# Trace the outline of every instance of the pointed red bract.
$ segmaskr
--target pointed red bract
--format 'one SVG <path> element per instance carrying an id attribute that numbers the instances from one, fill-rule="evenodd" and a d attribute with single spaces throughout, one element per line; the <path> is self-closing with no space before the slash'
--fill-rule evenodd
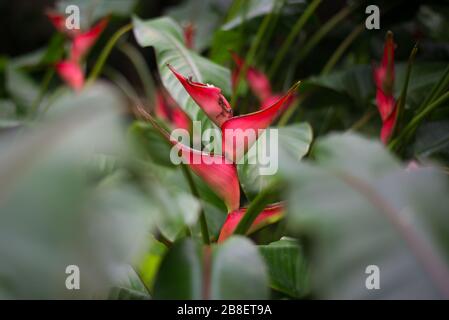
<path id="1" fill-rule="evenodd" d="M 81 90 L 84 85 L 84 75 L 82 70 L 78 63 L 70 60 L 65 60 L 57 63 L 56 68 L 57 72 L 64 81 L 72 88 L 76 91 Z"/>
<path id="2" fill-rule="evenodd" d="M 56 11 L 49 9 L 45 11 L 45 13 L 50 21 L 56 29 L 57 30 L 60 32 L 67 32 L 67 28 L 65 26 L 65 16 Z"/>
<path id="3" fill-rule="evenodd" d="M 385 144 L 387 144 L 394 130 L 397 118 L 397 108 L 395 107 L 393 111 L 387 119 L 383 122 L 381 130 L 381 141 Z"/>
<path id="4" fill-rule="evenodd" d="M 226 157 L 234 162 L 238 162 L 241 158 L 257 139 L 262 132 L 273 122 L 280 113 L 288 100 L 294 95 L 299 83 L 296 83 L 286 94 L 270 106 L 262 110 L 252 113 L 240 116 L 233 117 L 222 124 L 222 143 L 223 153 Z"/>
<path id="5" fill-rule="evenodd" d="M 175 140 L 171 140 L 171 141 L 180 153 L 180 155 L 195 174 L 201 178 L 217 195 L 223 199 L 229 212 L 236 210 L 239 206 L 240 202 L 240 189 L 236 166 L 232 163 L 229 163 L 223 156 L 208 154 L 188 147 Z"/>
<path id="6" fill-rule="evenodd" d="M 284 206 L 280 203 L 267 206 L 257 217 L 249 229 L 247 233 L 248 234 L 252 233 L 260 229 L 265 226 L 276 222 L 280 220 L 284 213 Z M 242 218 L 246 212 L 248 208 L 242 208 L 228 214 L 228 215 L 221 229 L 218 241 L 220 243 L 224 241 L 231 236 Z"/>
<path id="7" fill-rule="evenodd" d="M 108 22 L 109 18 L 104 18 L 99 21 L 96 25 L 86 32 L 78 34 L 73 38 L 72 46 L 70 55 L 70 59 L 76 61 L 80 61 L 87 53 L 94 44 L 102 32 L 105 28 Z"/>
<path id="8" fill-rule="evenodd" d="M 160 88 L 156 90 L 156 96 L 155 113 L 157 117 L 163 120 L 167 121 L 175 128 L 180 128 L 185 130 L 190 131 L 191 127 L 191 119 L 181 108 L 174 100 L 165 89 Z"/>
<path id="9" fill-rule="evenodd" d="M 373 76 L 376 87 L 376 103 L 382 120 L 381 139 L 384 144 L 387 144 L 394 130 L 397 118 L 397 104 L 393 95 L 393 91 L 395 75 L 394 68 L 394 53 L 395 45 L 392 32 L 388 32 L 384 46 L 383 57 L 380 65 L 374 68 Z"/>
<path id="10" fill-rule="evenodd" d="M 246 72 L 245 76 L 252 91 L 261 102 L 271 97 L 273 94 L 270 82 L 267 76 L 262 72 L 251 66 L 247 66 Z M 230 52 L 236 65 L 236 67 L 232 75 L 232 82 L 234 90 L 237 84 L 238 78 L 239 78 L 245 63 L 243 59 L 233 52 Z"/>
<path id="11" fill-rule="evenodd" d="M 195 31 L 195 27 L 193 23 L 189 22 L 183 28 L 183 33 L 185 45 L 187 48 L 192 49 L 194 48 L 194 41 Z"/>
<path id="12" fill-rule="evenodd" d="M 185 77 L 179 73 L 170 65 L 167 65 L 180 82 L 192 98 L 204 111 L 212 121 L 220 127 L 224 121 L 232 117 L 232 109 L 225 97 L 221 94 L 221 89 L 212 85 L 195 82 Z"/>

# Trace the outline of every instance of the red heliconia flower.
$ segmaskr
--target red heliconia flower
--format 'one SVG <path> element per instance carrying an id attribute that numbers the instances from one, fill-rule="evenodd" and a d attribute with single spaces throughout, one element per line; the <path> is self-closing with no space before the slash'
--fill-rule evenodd
<path id="1" fill-rule="evenodd" d="M 232 109 L 225 97 L 221 94 L 221 89 L 212 85 L 196 82 L 189 78 L 185 77 L 179 73 L 170 65 L 167 65 L 181 83 L 192 98 L 204 111 L 211 120 L 220 127 L 224 121 L 231 118 L 233 114 Z"/>
<path id="2" fill-rule="evenodd" d="M 269 98 L 273 95 L 271 85 L 269 80 L 267 76 L 262 72 L 258 70 L 252 66 L 247 66 L 246 74 L 246 78 L 250 87 L 252 91 L 261 102 Z M 245 63 L 243 59 L 233 52 L 231 52 L 232 57 L 237 67 L 233 70 L 232 77 L 232 84 L 235 91 L 238 79 Z"/>
<path id="3" fill-rule="evenodd" d="M 192 23 L 190 22 L 183 26 L 183 33 L 185 45 L 187 48 L 192 49 L 194 48 L 194 44 L 195 30 L 196 32 L 195 25 Z"/>
<path id="4" fill-rule="evenodd" d="M 107 25 L 109 18 L 107 17 L 101 20 L 93 27 L 89 30 L 85 32 L 75 35 L 73 39 L 72 46 L 70 54 L 70 59 L 76 61 L 80 61 L 86 54 L 94 44 Z"/>
<path id="5" fill-rule="evenodd" d="M 165 88 L 160 88 L 156 90 L 156 96 L 155 113 L 157 117 L 168 122 L 175 128 L 180 128 L 189 131 L 191 130 L 191 119 L 184 111 L 168 93 Z"/>
<path id="6" fill-rule="evenodd" d="M 65 16 L 54 10 L 48 9 L 45 12 L 45 13 L 50 21 L 53 25 L 59 32 L 66 33 L 68 30 L 65 25 Z"/>
<path id="7" fill-rule="evenodd" d="M 229 162 L 221 155 L 210 154 L 189 148 L 177 141 L 170 140 L 179 151 L 182 158 L 185 159 L 192 171 L 204 181 L 217 195 L 223 199 L 229 212 L 236 210 L 240 204 L 240 188 L 237 171 L 235 164 Z"/>
<path id="8" fill-rule="evenodd" d="M 248 114 L 234 117 L 224 122 L 221 127 L 222 133 L 222 144 L 223 152 L 227 158 L 235 162 L 238 162 L 266 128 L 274 121 L 285 108 L 284 107 L 294 94 L 300 82 L 298 82 L 283 96 L 270 106 L 258 111 Z M 246 134 L 244 139 L 239 135 Z"/>
<path id="9" fill-rule="evenodd" d="M 392 32 L 388 32 L 386 38 L 382 60 L 380 65 L 374 68 L 373 75 L 376 88 L 376 103 L 382 120 L 381 139 L 386 145 L 393 132 L 397 118 L 397 104 L 393 95 L 394 81 L 395 77 L 394 64 L 394 53 L 395 45 Z"/>
<path id="10" fill-rule="evenodd" d="M 282 95 L 273 92 L 268 76 L 254 67 L 252 66 L 247 66 L 246 75 L 246 79 L 248 83 L 251 90 L 261 103 L 260 109 L 264 109 L 270 106 L 282 97 Z M 244 65 L 245 61 L 234 52 L 231 52 L 231 55 L 237 67 L 232 71 L 232 85 L 234 90 L 236 90 L 237 82 Z M 294 95 L 285 103 L 285 109 L 294 102 Z"/>
<path id="11" fill-rule="evenodd" d="M 284 207 L 282 203 L 277 203 L 268 206 L 262 211 L 254 221 L 247 233 L 248 234 L 252 233 L 256 231 L 269 224 L 275 223 L 281 219 L 285 211 Z M 246 212 L 247 208 L 241 208 L 228 214 L 226 220 L 221 229 L 218 241 L 220 243 L 222 242 L 232 235 L 238 224 Z"/>
<path id="12" fill-rule="evenodd" d="M 280 113 L 282 108 L 286 103 L 294 94 L 298 84 L 296 84 L 283 96 L 271 105 L 262 110 L 252 113 L 240 116 L 233 117 L 232 113 L 232 109 L 225 97 L 221 93 L 221 89 L 211 85 L 195 82 L 178 73 L 174 68 L 169 65 L 170 70 L 172 71 L 192 98 L 205 112 L 211 120 L 221 128 L 223 141 L 222 146 L 224 153 L 230 161 L 237 162 L 257 139 L 262 130 L 266 129 Z M 241 133 L 250 133 L 246 130 L 251 130 L 253 134 L 248 134 L 249 139 L 241 139 Z"/>
<path id="13" fill-rule="evenodd" d="M 71 60 L 64 60 L 56 63 L 56 68 L 57 72 L 64 81 L 72 88 L 76 91 L 80 91 L 84 85 L 84 75 L 79 63 Z"/>
<path id="14" fill-rule="evenodd" d="M 84 74 L 81 65 L 81 61 L 96 41 L 108 22 L 108 17 L 103 19 L 92 28 L 82 34 L 79 30 L 70 30 L 65 27 L 65 16 L 53 10 L 47 10 L 46 14 L 57 30 L 66 34 L 71 38 L 72 44 L 68 59 L 60 61 L 56 65 L 57 72 L 60 76 L 70 87 L 76 91 L 78 91 L 84 86 Z"/>
<path id="15" fill-rule="evenodd" d="M 177 153 L 197 176 L 201 178 L 225 203 L 229 212 L 238 209 L 240 202 L 240 188 L 236 166 L 232 163 L 228 161 L 221 155 L 208 154 L 208 153 L 193 149 L 183 144 L 170 136 L 168 132 L 157 123 L 150 114 L 144 110 L 141 106 L 137 106 L 137 111 L 146 119 L 150 121 L 153 125 L 174 147 Z"/>

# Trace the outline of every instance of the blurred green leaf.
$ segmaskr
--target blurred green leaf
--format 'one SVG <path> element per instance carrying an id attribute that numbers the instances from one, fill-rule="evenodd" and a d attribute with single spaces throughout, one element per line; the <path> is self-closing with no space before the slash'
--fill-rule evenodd
<path id="1" fill-rule="evenodd" d="M 132 153 L 124 147 L 125 134 L 119 116 L 123 101 L 115 91 L 103 85 L 94 85 L 74 97 L 72 102 L 77 104 L 77 108 L 54 114 L 40 124 L 13 137 L 4 136 L 0 143 L 2 151 L 0 158 L 0 249 L 0 289 L 3 298 L 79 298 L 106 297 L 108 289 L 119 281 L 144 250 L 146 235 L 151 229 L 154 214 L 153 203 L 139 189 L 123 180 L 113 184 L 99 184 L 88 175 L 93 155 L 105 153 L 125 158 Z M 65 285 L 67 265 L 77 265 L 80 270 L 80 290 L 68 290 Z M 63 110 L 63 106 L 56 104 L 53 108 Z"/>
<path id="2" fill-rule="evenodd" d="M 129 133 L 131 137 L 138 146 L 144 157 L 147 157 L 155 163 L 164 166 L 173 168 L 174 166 L 170 159 L 170 151 L 172 147 L 165 138 L 163 138 L 160 134 L 151 124 L 142 122 L 138 122 L 136 121 L 130 126 Z"/>
<path id="3" fill-rule="evenodd" d="M 201 299 L 202 295 L 202 265 L 200 248 L 190 239 L 185 239 L 174 243 L 164 258 L 159 268 L 154 286 L 154 299 Z"/>
<path id="4" fill-rule="evenodd" d="M 349 134 L 334 134 L 317 140 L 311 154 L 316 163 L 297 163 L 291 159 L 283 159 L 285 175 L 291 184 L 288 213 L 288 226 L 291 231 L 311 237 L 313 246 L 313 259 L 311 267 L 313 287 L 320 298 L 356 299 L 435 298 L 447 297 L 449 289 L 449 271 L 447 262 L 449 245 L 448 230 L 449 222 L 447 213 L 449 188 L 447 178 L 443 173 L 432 168 L 425 168 L 407 171 L 380 143 Z M 365 284 L 367 278 L 366 269 L 370 264 L 380 268 L 380 290 L 368 290 Z"/>
<path id="5" fill-rule="evenodd" d="M 211 273 L 211 283 L 210 294 L 212 299 L 268 299 L 268 278 L 265 264 L 256 247 L 251 241 L 246 238 L 239 236 L 233 236 L 217 247 L 213 253 L 213 259 Z"/>
<path id="6" fill-rule="evenodd" d="M 449 159 L 449 121 L 434 121 L 425 123 L 417 130 L 416 139 L 414 147 L 414 154 L 418 157 L 431 157 L 439 156 L 445 159 Z"/>
<path id="7" fill-rule="evenodd" d="M 145 286 L 142 281 L 134 270 L 130 265 L 128 273 L 120 283 L 118 286 L 114 286 L 109 292 L 108 297 L 109 300 L 147 300 L 151 298 Z"/>
<path id="8" fill-rule="evenodd" d="M 243 23 L 262 16 L 266 15 L 270 13 L 275 9 L 275 5 L 278 0 L 248 0 L 246 1 L 240 1 L 240 5 L 238 7 L 233 13 L 231 19 L 226 22 L 221 28 L 224 30 L 230 30 L 235 28 L 239 26 Z M 284 9 L 281 14 L 297 14 L 305 7 L 306 1 L 302 0 L 285 0 Z"/>
<path id="9" fill-rule="evenodd" d="M 201 51 L 207 48 L 210 44 L 214 30 L 217 29 L 218 25 L 221 20 L 221 16 L 226 12 L 230 4 L 229 2 L 219 2 L 212 0 L 187 0 L 174 7 L 170 7 L 166 12 L 166 15 L 172 18 L 182 26 L 192 23 L 194 27 L 194 50 Z"/>
<path id="10" fill-rule="evenodd" d="M 125 16 L 131 14 L 138 0 L 96 0 L 92 1 L 80 0 L 58 0 L 56 4 L 57 10 L 64 14 L 67 6 L 71 5 L 75 5 L 79 7 L 80 13 L 81 27 L 86 29 L 92 25 L 96 20 L 111 14 L 119 16 Z"/>
<path id="11" fill-rule="evenodd" d="M 153 238 L 151 238 L 150 241 L 149 248 L 138 268 L 140 274 L 147 288 L 153 289 L 153 287 L 156 275 L 163 258 L 168 250 L 166 246 L 160 242 Z"/>
<path id="12" fill-rule="evenodd" d="M 303 250 L 296 240 L 289 238 L 282 238 L 281 240 L 265 245 L 258 246 L 259 251 L 264 258 L 269 271 L 270 281 L 271 287 L 292 297 L 300 298 L 301 297 L 308 293 L 308 272 Z"/>

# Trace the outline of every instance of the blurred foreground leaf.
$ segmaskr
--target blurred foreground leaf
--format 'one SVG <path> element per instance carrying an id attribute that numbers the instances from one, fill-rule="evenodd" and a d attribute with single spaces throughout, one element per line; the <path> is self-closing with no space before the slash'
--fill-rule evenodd
<path id="1" fill-rule="evenodd" d="M 214 246 L 211 253 L 209 247 L 202 247 L 190 239 L 180 240 L 173 245 L 165 256 L 159 268 L 154 287 L 154 297 L 160 299 L 268 299 L 268 278 L 265 264 L 256 247 L 251 241 L 243 237 L 232 237 L 221 245 Z"/>
<path id="2" fill-rule="evenodd" d="M 66 108 L 63 104 L 68 100 L 61 100 L 52 107 L 56 111 L 40 124 L 13 137 L 4 136 L 0 143 L 0 229 L 0 293 L 3 298 L 77 298 L 106 297 L 107 291 L 128 273 L 129 264 L 135 263 L 145 248 L 146 233 L 151 229 L 154 212 L 152 202 L 137 188 L 125 180 L 118 180 L 114 183 L 101 183 L 90 173 L 95 172 L 92 160 L 97 154 L 107 154 L 124 160 L 131 153 L 124 145 L 125 132 L 119 116 L 124 102 L 114 90 L 103 85 L 93 85 L 71 99 L 76 108 Z M 77 265 L 80 270 L 80 290 L 68 290 L 65 286 L 67 265 Z"/>
<path id="3" fill-rule="evenodd" d="M 319 297 L 327 298 L 372 299 L 440 298 L 449 296 L 449 270 L 447 262 L 449 245 L 448 181 L 445 175 L 432 167 L 406 171 L 397 160 L 387 152 L 380 143 L 349 134 L 341 135 L 333 134 L 317 141 L 311 155 L 315 162 L 298 164 L 292 160 L 285 159 L 284 171 L 291 184 L 288 225 L 292 232 L 309 235 L 313 239 L 314 258 L 311 268 L 314 288 Z M 380 269 L 380 290 L 368 290 L 365 283 L 369 275 L 364 272 L 372 264 Z"/>

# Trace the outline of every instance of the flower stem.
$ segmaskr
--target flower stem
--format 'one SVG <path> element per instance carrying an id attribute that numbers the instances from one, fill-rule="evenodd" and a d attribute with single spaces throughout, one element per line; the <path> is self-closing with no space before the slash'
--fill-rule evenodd
<path id="1" fill-rule="evenodd" d="M 357 6 L 358 5 L 347 6 L 342 9 L 335 15 L 324 24 L 321 27 L 306 43 L 303 48 L 296 57 L 294 64 L 299 61 L 302 61 L 314 48 L 322 39 L 325 35 L 335 28 L 335 26 L 346 18 Z"/>
<path id="2" fill-rule="evenodd" d="M 404 129 L 401 134 L 388 145 L 391 150 L 395 149 L 398 145 L 400 140 L 405 139 L 405 142 L 417 127 L 421 121 L 425 119 L 425 117 L 429 115 L 432 111 L 448 100 L 449 100 L 449 90 L 441 96 L 432 103 L 427 106 L 424 110 L 414 117 Z"/>
<path id="3" fill-rule="evenodd" d="M 116 31 L 109 40 L 103 49 L 100 55 L 91 72 L 87 81 L 87 84 L 94 82 L 101 72 L 104 65 L 108 57 L 114 46 L 120 38 L 122 36 L 132 29 L 133 25 L 129 23 Z"/>
<path id="4" fill-rule="evenodd" d="M 276 181 L 271 184 L 260 193 L 257 196 L 251 203 L 248 208 L 246 212 L 242 218 L 234 231 L 234 234 L 238 234 L 242 235 L 246 234 L 249 229 L 257 217 L 260 213 L 268 204 L 272 202 L 273 193 L 279 188 L 279 183 L 280 182 Z"/>
<path id="5" fill-rule="evenodd" d="M 356 38 L 361 34 L 365 27 L 365 24 L 361 24 L 355 28 L 342 42 L 340 45 L 334 52 L 326 64 L 323 68 L 321 75 L 325 75 L 329 73 L 334 67 L 338 61 L 339 61 L 343 54 Z"/>
<path id="6" fill-rule="evenodd" d="M 245 62 L 241 69 L 236 81 L 235 87 L 238 88 L 241 80 L 246 73 L 248 68 L 253 62 L 253 60 L 258 49 L 262 39 L 265 35 L 267 29 L 269 25 L 270 21 L 274 15 L 272 11 L 271 13 L 265 16 L 258 30 L 255 38 L 245 58 Z M 238 89 L 233 92 L 231 100 L 231 106 L 234 106 L 236 102 Z"/>
<path id="7" fill-rule="evenodd" d="M 296 22 L 281 47 L 277 54 L 271 67 L 268 73 L 270 77 L 275 74 L 288 51 L 290 49 L 293 42 L 297 36 L 301 31 L 306 23 L 312 15 L 322 0 L 313 0 L 307 7 L 306 9 Z"/>
<path id="8" fill-rule="evenodd" d="M 201 206 L 201 210 L 199 219 L 200 219 L 201 232 L 203 241 L 205 245 L 210 245 L 210 239 L 209 234 L 208 227 L 203 206 Z M 186 165 L 181 165 L 182 169 L 190 188 L 193 195 L 198 199 L 200 199 L 199 194 L 199 193 L 193 180 L 193 178 L 189 170 Z"/>
<path id="9" fill-rule="evenodd" d="M 31 116 L 34 117 L 36 112 L 37 112 L 39 107 L 51 81 L 55 73 L 55 69 L 51 66 L 46 72 L 42 81 L 42 84 L 40 88 L 39 93 L 35 100 L 33 102 L 31 109 Z"/>

